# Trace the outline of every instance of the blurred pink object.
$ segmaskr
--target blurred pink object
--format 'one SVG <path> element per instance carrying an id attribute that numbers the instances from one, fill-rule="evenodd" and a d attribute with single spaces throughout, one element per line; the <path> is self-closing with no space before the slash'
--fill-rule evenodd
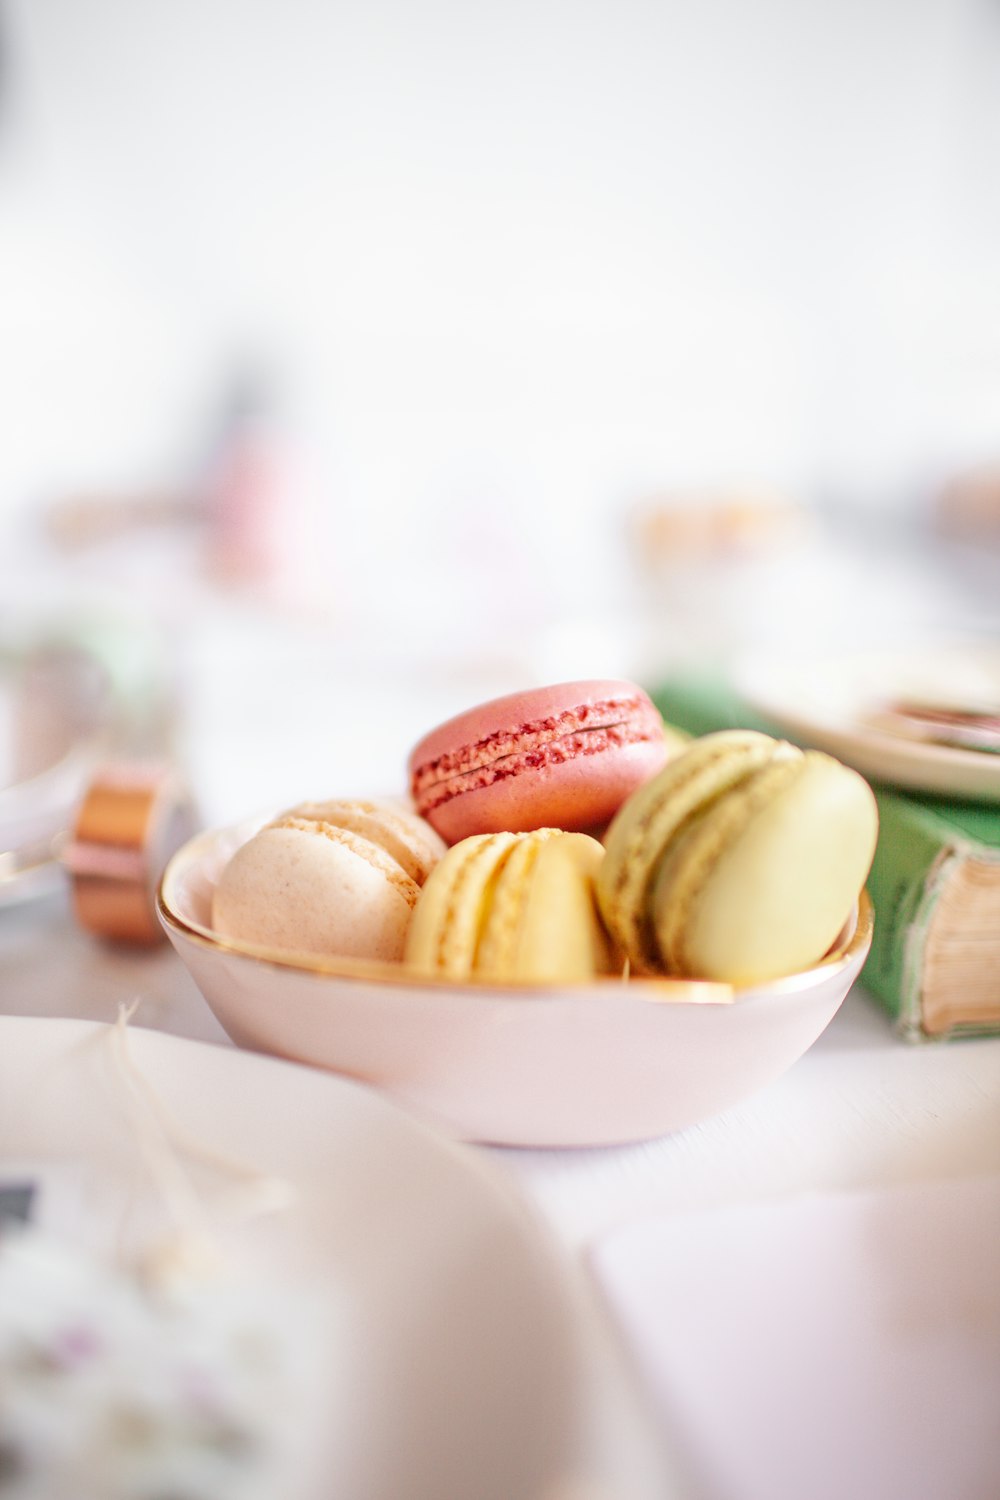
<path id="1" fill-rule="evenodd" d="M 240 380 L 231 396 L 217 453 L 208 475 L 206 506 L 209 529 L 209 567 L 213 575 L 224 582 L 244 584 L 265 583 L 275 574 L 280 556 L 280 516 L 286 483 L 284 457 L 266 410 L 260 384 L 251 380 Z"/>
<path id="2" fill-rule="evenodd" d="M 207 525 L 207 563 L 210 574 L 217 583 L 262 593 L 278 602 L 298 605 L 317 602 L 316 583 L 328 561 L 316 528 L 315 490 L 291 425 L 283 420 L 280 401 L 272 396 L 267 382 L 250 375 L 238 379 L 228 400 L 218 440 L 207 467 L 204 488 L 204 502 Z"/>

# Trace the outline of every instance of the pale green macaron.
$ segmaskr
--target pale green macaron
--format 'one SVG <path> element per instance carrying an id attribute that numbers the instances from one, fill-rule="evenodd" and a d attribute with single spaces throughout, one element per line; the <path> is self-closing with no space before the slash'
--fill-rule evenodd
<path id="1" fill-rule="evenodd" d="M 600 843 L 587 835 L 543 828 L 529 833 L 500 833 L 470 836 L 451 847 L 426 881 L 413 913 L 406 941 L 405 961 L 425 973 L 460 980 L 474 977 L 498 983 L 519 982 L 565 984 L 588 980 L 609 968 L 608 944 L 596 906 L 595 877 L 605 854 Z"/>
<path id="2" fill-rule="evenodd" d="M 860 775 L 827 755 L 801 749 L 752 731 L 725 731 L 698 739 L 623 805 L 605 835 L 606 854 L 597 878 L 598 900 L 606 923 L 637 973 L 667 972 L 746 985 L 809 968 L 831 947 L 849 917 L 870 869 L 878 830 L 877 806 L 870 788 Z"/>

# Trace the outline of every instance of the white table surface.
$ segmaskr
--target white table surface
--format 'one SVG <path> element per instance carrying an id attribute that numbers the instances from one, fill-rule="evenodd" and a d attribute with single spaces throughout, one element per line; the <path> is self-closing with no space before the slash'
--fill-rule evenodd
<path id="1" fill-rule="evenodd" d="M 550 1150 L 485 1148 L 530 1192 L 565 1243 L 576 1252 L 635 1216 L 782 1197 L 807 1191 L 876 1188 L 1000 1172 L 1000 1038 L 964 1039 L 955 1043 L 918 1045 L 901 1042 L 881 1009 L 856 985 L 827 1030 L 795 1067 L 765 1090 L 715 1118 L 671 1136 L 624 1147 Z M 0 1013 L 115 1021 L 120 1003 L 140 1002 L 133 1023 L 224 1046 L 232 1045 L 173 950 L 165 946 L 150 952 L 116 949 L 94 940 L 75 927 L 65 891 L 0 915 Z"/>
<path id="2" fill-rule="evenodd" d="M 593 1350 L 589 1389 L 603 1416 L 594 1433 L 593 1473 L 605 1473 L 604 1484 L 566 1493 L 567 1500 L 744 1500 L 740 1486 L 724 1494 L 695 1484 L 675 1465 L 676 1427 L 657 1406 L 641 1366 L 664 1353 L 651 1321 L 648 1341 L 626 1334 L 614 1310 L 615 1285 L 598 1282 L 593 1266 L 618 1253 L 616 1235 L 648 1223 L 651 1233 L 663 1236 L 665 1219 L 758 1206 L 780 1228 L 780 1212 L 824 1193 L 831 1204 L 855 1190 L 871 1190 L 885 1207 L 901 1187 L 988 1179 L 1000 1186 L 1000 1038 L 919 1047 L 899 1040 L 874 1002 L 856 987 L 824 1034 L 792 1070 L 762 1092 L 716 1118 L 672 1136 L 624 1147 L 578 1150 L 482 1149 L 520 1184 L 582 1272 L 580 1287 Z M 121 1003 L 140 1002 L 132 1023 L 227 1047 L 231 1045 L 181 963 L 167 946 L 148 953 L 122 952 L 96 942 L 74 926 L 65 891 L 0 916 L 0 1013 L 114 1021 Z M 952 1500 L 985 1500 L 992 1491 L 956 1490 Z M 1000 1475 L 1000 1451 L 992 1460 L 989 1485 Z M 884 1489 L 878 1500 L 895 1500 L 895 1491 Z M 713 1235 L 709 1218 L 700 1233 Z"/>
<path id="3" fill-rule="evenodd" d="M 885 1195 L 906 1184 L 933 1184 L 1000 1175 L 1000 1037 L 918 1047 L 898 1040 L 886 1015 L 856 987 L 826 1032 L 796 1067 L 766 1090 L 705 1124 L 662 1139 L 614 1149 L 488 1151 L 534 1201 L 570 1254 L 584 1266 L 616 1230 L 647 1218 L 753 1204 L 786 1204 L 808 1194 L 866 1189 Z M 310 797 L 398 791 L 406 750 L 420 732 L 467 704 L 517 684 L 517 660 L 497 658 L 489 669 L 408 682 L 404 671 L 376 679 L 352 652 L 311 650 L 309 627 L 298 626 L 275 646 L 269 627 L 246 615 L 182 639 L 184 716 L 177 747 L 199 797 L 203 823 L 220 823 Z M 140 954 L 104 946 L 75 928 L 64 888 L 41 900 L 0 910 L 0 1014 L 115 1020 L 120 1002 L 140 1001 L 133 1023 L 224 1046 L 231 1045 L 172 949 Z M 272 644 L 263 664 L 246 665 L 247 631 Z"/>

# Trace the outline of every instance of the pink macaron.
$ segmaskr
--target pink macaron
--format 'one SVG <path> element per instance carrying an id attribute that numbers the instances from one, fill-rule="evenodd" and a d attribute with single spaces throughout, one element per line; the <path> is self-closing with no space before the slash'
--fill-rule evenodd
<path id="1" fill-rule="evenodd" d="M 408 762 L 411 790 L 417 809 L 449 844 L 476 833 L 530 831 L 545 826 L 575 831 L 596 829 L 607 823 L 628 795 L 662 768 L 670 753 L 661 718 L 648 696 L 632 682 L 616 680 L 570 682 L 516 693 L 492 700 L 453 718 L 429 733 L 413 749 Z"/>

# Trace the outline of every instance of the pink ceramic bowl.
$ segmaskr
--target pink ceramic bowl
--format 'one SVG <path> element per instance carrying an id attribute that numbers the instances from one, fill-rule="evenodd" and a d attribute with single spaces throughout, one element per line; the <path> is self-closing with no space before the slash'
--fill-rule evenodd
<path id="1" fill-rule="evenodd" d="M 201 834 L 178 851 L 164 872 L 157 908 L 166 933 L 227 1033 L 237 1044 L 367 1081 L 455 1137 L 508 1145 L 548 1146 L 614 1144 L 657 1136 L 703 1121 L 767 1085 L 794 1064 L 829 1024 L 857 976 L 871 943 L 873 914 L 866 894 L 835 947 L 817 967 L 734 994 L 706 985 L 702 999 L 680 998 L 668 982 L 608 979 L 572 988 L 465 985 L 413 975 L 403 967 L 285 955 L 220 938 L 210 929 L 211 891 L 226 860 L 261 825 L 259 821 Z"/>

